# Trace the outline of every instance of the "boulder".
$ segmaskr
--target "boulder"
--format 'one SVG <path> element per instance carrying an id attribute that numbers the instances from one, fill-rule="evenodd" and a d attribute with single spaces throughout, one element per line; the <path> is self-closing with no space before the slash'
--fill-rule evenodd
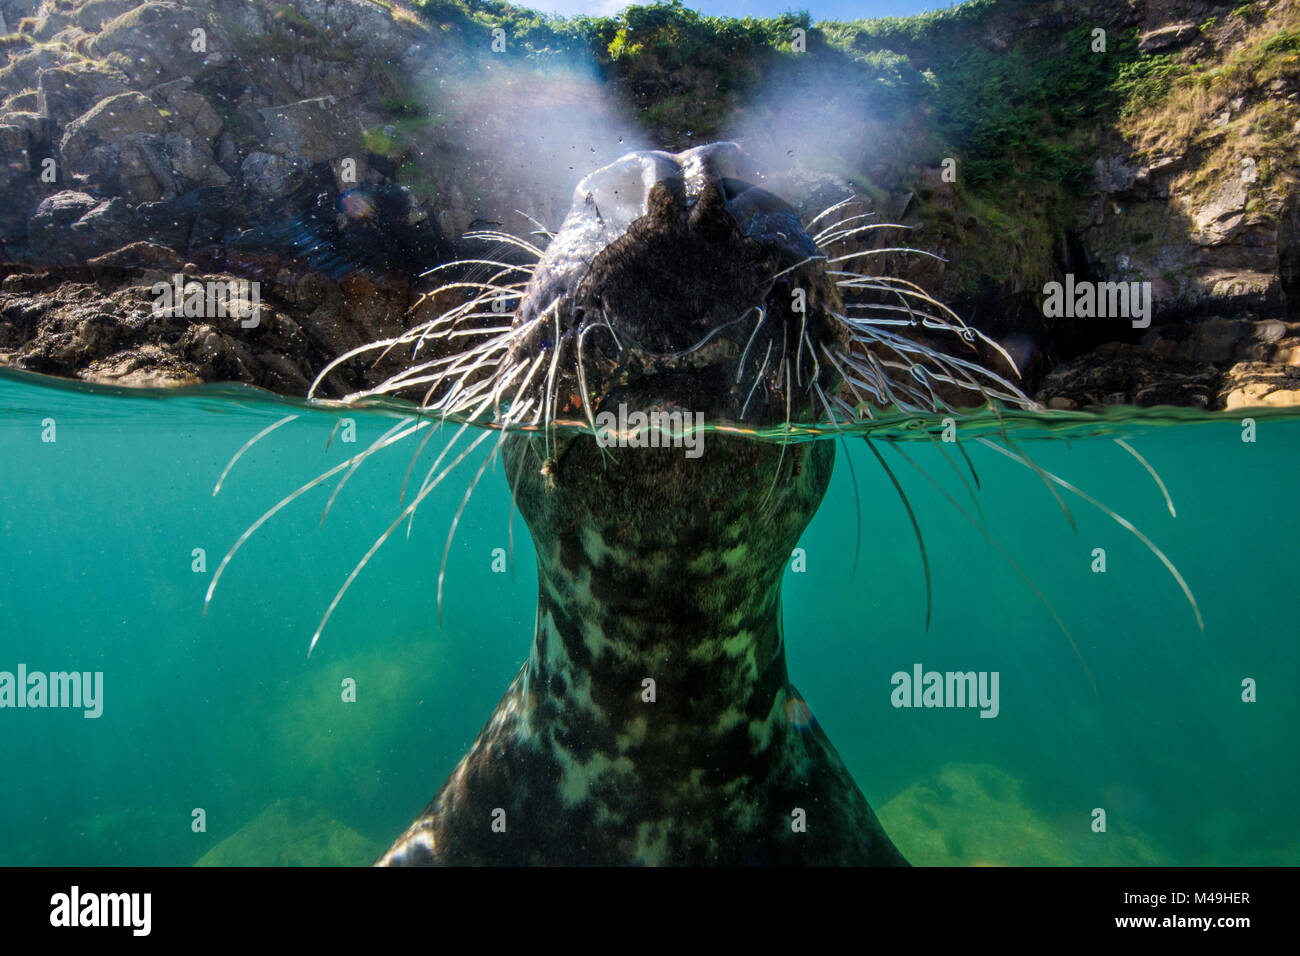
<path id="1" fill-rule="evenodd" d="M 1217 406 L 1221 373 L 1212 363 L 1165 358 L 1134 345 L 1109 342 L 1092 352 L 1062 364 L 1046 376 L 1035 398 L 1041 405 L 1058 410 L 1092 409 L 1121 404 L 1148 407 L 1160 405 L 1188 406 L 1209 409 Z"/>
<path id="2" fill-rule="evenodd" d="M 360 157 L 362 129 L 354 111 L 335 97 L 327 96 L 259 110 L 260 115 L 270 133 L 269 149 L 282 157 L 314 164 L 348 156 Z"/>
<path id="3" fill-rule="evenodd" d="M 1282 366 L 1260 362 L 1243 362 L 1232 366 L 1224 376 L 1220 396 L 1220 404 L 1227 411 L 1253 407 L 1300 407 L 1300 366 Z"/>
<path id="4" fill-rule="evenodd" d="M 1248 194 L 1248 185 L 1238 176 L 1230 176 L 1211 192 L 1208 200 L 1188 210 L 1196 230 L 1195 241 L 1202 246 L 1216 246 L 1225 244 L 1235 237 L 1245 223 Z"/>
<path id="5" fill-rule="evenodd" d="M 160 133 L 167 129 L 167 123 L 158 108 L 148 96 L 138 92 L 128 92 L 103 99 L 89 111 L 72 122 L 63 137 L 60 147 L 65 163 L 74 170 L 85 154 L 95 147 L 115 144 L 134 135 Z"/>
<path id="6" fill-rule="evenodd" d="M 1164 50 L 1185 44 L 1198 36 L 1199 32 L 1197 24 L 1191 21 L 1181 21 L 1150 30 L 1141 34 L 1139 38 L 1139 50 L 1146 53 Z"/>
<path id="7" fill-rule="evenodd" d="M 104 201 L 82 192 L 67 190 L 46 198 L 40 203 L 29 225 L 29 258 L 38 265 L 77 265 L 127 244 L 135 227 L 134 212 L 120 196 Z"/>
<path id="8" fill-rule="evenodd" d="M 147 88 L 168 80 L 201 73 L 206 67 L 224 64 L 229 59 L 220 32 L 191 6 L 168 2 L 149 2 L 136 7 L 107 23 L 89 46 L 89 53 L 96 58 L 105 59 L 128 75 L 136 88 Z M 202 50 L 196 50 L 196 30 L 202 30 Z"/>
<path id="9" fill-rule="evenodd" d="M 1045 816 L 1030 803 L 1023 783 L 997 766 L 949 763 L 936 773 L 919 780 L 881 807 L 877 814 L 885 830 L 912 864 L 920 866 L 999 866 L 1158 865 L 1165 861 L 1146 835 L 1134 827 L 1116 821 L 1102 840 L 1090 831 L 1087 813 L 1065 820 Z"/>
<path id="10" fill-rule="evenodd" d="M 374 861 L 386 847 L 360 834 L 336 820 L 320 806 L 304 798 L 294 797 L 280 800 L 269 806 L 239 830 L 218 844 L 196 862 L 195 866 L 364 866 Z"/>
<path id="11" fill-rule="evenodd" d="M 159 86 L 151 90 L 151 96 L 160 103 L 165 105 L 170 114 L 169 120 L 172 127 L 180 134 L 191 139 L 207 140 L 210 146 L 221 133 L 224 127 L 223 121 L 205 97 L 193 89 L 194 81 L 189 76 Z"/>
<path id="12" fill-rule="evenodd" d="M 296 169 L 292 163 L 280 156 L 259 151 L 253 151 L 245 158 L 241 166 L 240 172 L 244 185 L 258 195 L 267 198 L 283 196 L 291 190 Z"/>

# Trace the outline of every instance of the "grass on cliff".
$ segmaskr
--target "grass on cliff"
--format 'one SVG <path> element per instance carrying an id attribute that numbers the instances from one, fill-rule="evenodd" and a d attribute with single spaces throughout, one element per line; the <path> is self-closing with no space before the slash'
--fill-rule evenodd
<path id="1" fill-rule="evenodd" d="M 1199 153 L 1198 161 L 1172 185 L 1195 195 L 1212 186 L 1226 170 L 1240 169 L 1244 160 L 1254 160 L 1259 184 L 1280 195 L 1295 191 L 1300 175 L 1295 148 L 1300 135 L 1300 106 L 1286 95 L 1300 90 L 1300 4 L 1266 5 L 1256 2 L 1239 7 L 1228 20 L 1219 19 L 1205 31 L 1219 47 L 1213 55 L 1195 59 L 1192 52 L 1148 57 L 1129 66 L 1116 86 L 1125 98 L 1121 130 L 1145 159 Z"/>

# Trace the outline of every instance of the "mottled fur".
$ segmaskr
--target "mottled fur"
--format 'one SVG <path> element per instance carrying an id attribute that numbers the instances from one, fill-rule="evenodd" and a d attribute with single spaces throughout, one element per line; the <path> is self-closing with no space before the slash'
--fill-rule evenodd
<path id="1" fill-rule="evenodd" d="M 792 550 L 823 497 L 834 464 L 833 442 L 784 445 L 711 433 L 698 461 L 673 448 L 599 448 L 592 434 L 513 434 L 503 442 L 504 474 L 520 476 L 515 498 L 536 543 L 540 592 L 532 653 L 478 738 L 421 817 L 379 862 L 389 864 L 900 864 L 904 862 L 786 674 L 780 583 Z M 556 320 L 535 322 L 513 363 L 565 345 L 598 321 L 608 323 L 583 356 L 586 389 L 574 373 L 554 384 L 556 410 L 683 408 L 702 410 L 711 419 L 740 420 L 743 400 L 763 380 L 752 420 L 770 424 L 813 415 L 813 381 L 833 389 L 834 372 L 805 354 L 800 388 L 792 383 L 800 344 L 829 341 L 830 327 L 819 303 L 837 295 L 807 251 L 816 249 L 788 207 L 759 190 L 744 195 L 710 154 L 698 151 L 646 184 L 644 214 L 611 240 L 601 241 L 596 198 L 578 196 L 569 221 L 534 274 L 515 321 L 528 324 L 549 310 Z M 745 343 L 787 360 L 780 375 L 772 361 L 754 376 L 736 373 Z M 791 313 L 791 287 L 810 289 L 811 317 Z M 690 347 L 720 329 L 707 349 Z M 762 333 L 754 327 L 760 308 L 767 317 Z M 647 678 L 654 682 L 654 702 L 645 700 Z M 740 368 L 757 369 L 757 355 Z"/>

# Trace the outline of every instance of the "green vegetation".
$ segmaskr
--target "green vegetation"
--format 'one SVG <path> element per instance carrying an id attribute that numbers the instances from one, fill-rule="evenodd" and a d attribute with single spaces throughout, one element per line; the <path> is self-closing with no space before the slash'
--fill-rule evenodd
<path id="1" fill-rule="evenodd" d="M 1126 102 L 1122 70 L 1138 60 L 1135 33 L 1109 36 L 1107 53 L 1093 52 L 1091 29 L 1019 31 L 1019 14 L 1031 0 L 978 0 L 914 17 L 813 24 L 805 12 L 739 20 L 702 15 L 676 0 L 628 8 L 620 17 L 547 17 L 494 0 L 424 0 L 417 13 L 441 32 L 458 37 L 466 49 L 488 53 L 494 27 L 504 31 L 507 57 L 537 65 L 573 59 L 588 65 L 625 101 L 654 140 L 672 149 L 733 133 L 736 115 L 772 84 L 835 89 L 837 110 L 855 118 L 871 143 L 870 155 L 831 157 L 825 161 L 867 195 L 882 199 L 890 190 L 913 188 L 916 167 L 935 169 L 944 157 L 956 157 L 961 171 L 955 210 L 920 210 L 943 242 L 960 246 L 956 280 L 973 289 L 980 275 L 1004 271 L 1008 244 L 1015 260 L 1051 262 L 1051 245 L 1074 214 L 1074 201 L 1090 182 L 1092 143 L 1080 138 L 1078 130 Z M 1017 38 L 1009 48 L 974 38 L 997 31 Z M 795 29 L 804 31 L 805 54 L 794 49 Z M 996 216 L 995 209 L 1017 208 L 1016 217 Z M 881 170 L 890 184 L 882 193 Z"/>
<path id="2" fill-rule="evenodd" d="M 1141 58 L 1125 64 L 1121 68 L 1113 87 L 1122 100 L 1121 114 L 1125 116 L 1139 113 L 1157 104 L 1166 97 L 1173 82 L 1188 74 L 1189 67 L 1172 54 L 1159 54 Z"/>
<path id="3" fill-rule="evenodd" d="M 1219 54 L 1194 61 L 1184 54 L 1149 56 L 1127 68 L 1116 87 L 1123 97 L 1120 130 L 1143 156 L 1196 154 L 1199 160 L 1174 184 L 1194 198 L 1216 183 L 1221 170 L 1238 168 L 1246 157 L 1255 160 L 1258 184 L 1280 196 L 1296 189 L 1295 128 L 1300 119 L 1300 107 L 1275 91 L 1300 87 L 1300 8 L 1288 4 L 1247 29 L 1245 36 Z M 1235 10 L 1233 15 L 1247 20 L 1252 4 Z M 1262 213 L 1267 204 L 1257 203 L 1255 210 Z"/>

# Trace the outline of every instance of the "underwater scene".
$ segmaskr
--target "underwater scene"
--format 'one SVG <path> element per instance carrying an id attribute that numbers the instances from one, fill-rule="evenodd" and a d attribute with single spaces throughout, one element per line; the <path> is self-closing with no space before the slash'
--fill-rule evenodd
<path id="1" fill-rule="evenodd" d="M 274 503 L 383 436 L 393 415 L 354 411 L 355 445 L 332 436 L 341 416 L 238 387 L 135 393 L 5 372 L 0 379 L 4 670 L 102 673 L 93 713 L 89 708 L 6 710 L 0 785 L 5 865 L 364 865 L 375 859 L 454 768 L 528 653 L 537 595 L 531 542 L 516 515 L 510 561 L 510 489 L 498 463 L 467 502 L 448 557 L 440 613 L 435 590 L 448 528 L 485 453 L 466 460 L 366 567 L 339 604 L 310 657 L 307 646 L 336 590 L 394 516 L 413 450 L 399 444 L 364 461 L 321 519 L 338 477 L 301 496 L 268 521 L 232 559 L 205 614 L 204 595 L 227 549 Z M 1196 599 L 1205 627 L 1163 563 L 1129 530 L 1085 501 L 1066 495 L 1077 531 L 1038 475 L 974 442 L 969 452 L 980 487 L 955 473 L 939 444 L 900 429 L 899 445 L 918 468 L 894 464 L 923 533 L 934 589 L 928 632 L 924 575 L 907 511 L 859 439 L 845 443 L 826 497 L 785 573 L 784 618 L 790 673 L 897 845 L 914 865 L 1293 865 L 1300 861 L 1300 834 L 1293 814 L 1299 705 L 1286 691 L 1300 676 L 1289 625 L 1288 568 L 1300 555 L 1279 476 L 1300 464 L 1300 418 L 1259 415 L 1246 442 L 1240 419 L 1117 408 L 1098 418 L 1059 415 L 1009 425 L 1016 447 L 1133 523 L 1176 566 Z M 895 674 L 916 668 L 998 675 L 996 705 L 894 707 Z M 213 493 L 229 461 L 251 437 L 291 415 L 298 416 L 246 450 Z M 1158 483 L 1115 439 L 1124 440 L 1157 471 L 1178 513 L 1173 517 Z M 1106 831 L 1093 831 L 1095 809 L 1105 810 Z"/>
<path id="2" fill-rule="evenodd" d="M 1287 867 L 1300 865 L 1300 660 L 1292 623 L 1300 537 L 1290 491 L 1300 445 L 1300 0 L 819 0 L 797 11 L 781 0 L 136 0 L 0 0 L 0 867 L 565 866 Z M 50 923 L 77 926 L 76 883 Z"/>

